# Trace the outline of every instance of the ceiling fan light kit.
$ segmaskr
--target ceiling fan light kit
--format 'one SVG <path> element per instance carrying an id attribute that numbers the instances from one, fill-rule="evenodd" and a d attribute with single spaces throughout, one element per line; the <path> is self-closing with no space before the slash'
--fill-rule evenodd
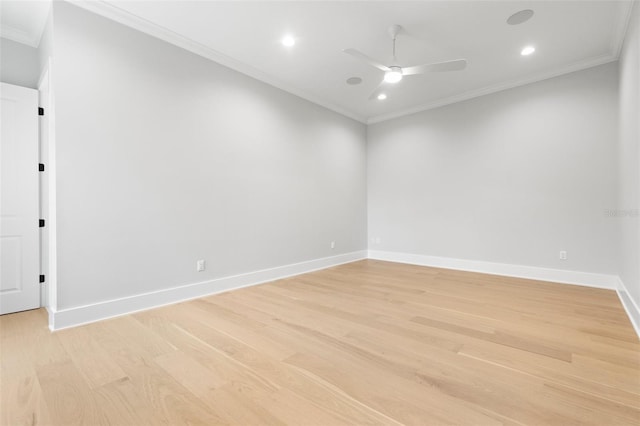
<path id="1" fill-rule="evenodd" d="M 399 65 L 396 57 L 396 40 L 402 29 L 401 25 L 396 24 L 389 27 L 388 31 L 392 41 L 392 65 L 383 65 L 382 61 L 372 58 L 356 49 L 352 48 L 344 49 L 343 52 L 352 56 L 384 72 L 383 80 L 368 99 L 380 99 L 381 87 L 384 83 L 389 83 L 394 84 L 399 82 L 406 76 L 424 74 L 430 72 L 442 72 L 462 70 L 466 67 L 467 61 L 464 59 L 459 59 L 436 63 L 432 63 L 407 67 L 403 67 Z"/>
<path id="2" fill-rule="evenodd" d="M 402 68 L 398 66 L 391 66 L 389 71 L 386 72 L 384 76 L 384 81 L 388 83 L 396 83 L 402 80 L 403 75 L 402 70 Z"/>

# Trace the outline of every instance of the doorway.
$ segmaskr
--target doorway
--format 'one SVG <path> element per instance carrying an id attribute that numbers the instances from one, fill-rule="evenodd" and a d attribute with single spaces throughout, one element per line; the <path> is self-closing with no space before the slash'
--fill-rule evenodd
<path id="1" fill-rule="evenodd" d="M 40 264 L 40 230 L 41 223 L 39 215 L 39 155 L 38 90 L 0 83 L 0 255 L 0 314 L 10 313 L 41 307 Z"/>

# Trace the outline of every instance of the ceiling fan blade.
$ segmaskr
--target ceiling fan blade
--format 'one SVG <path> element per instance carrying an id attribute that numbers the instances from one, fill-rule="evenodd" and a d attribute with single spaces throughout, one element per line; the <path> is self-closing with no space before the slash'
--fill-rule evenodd
<path id="1" fill-rule="evenodd" d="M 343 52 L 359 59 L 385 72 L 391 70 L 387 66 L 383 65 L 376 60 L 361 52 L 355 49 L 350 48 L 348 49 L 344 49 Z"/>
<path id="2" fill-rule="evenodd" d="M 454 60 L 437 63 L 420 65 L 416 66 L 402 68 L 403 75 L 408 75 L 421 74 L 429 72 L 442 72 L 462 70 L 466 67 L 467 63 L 466 59 L 457 59 L 459 60 Z"/>
<path id="3" fill-rule="evenodd" d="M 392 87 L 393 86 L 387 83 L 383 80 L 376 88 L 371 94 L 368 99 L 371 100 L 378 100 L 378 96 L 383 93 L 387 95 L 388 97 L 389 93 L 389 92 Z"/>

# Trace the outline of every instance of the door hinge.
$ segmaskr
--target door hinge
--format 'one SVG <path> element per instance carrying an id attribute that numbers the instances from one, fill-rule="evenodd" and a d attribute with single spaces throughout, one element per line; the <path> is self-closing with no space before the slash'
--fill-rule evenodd
<path id="1" fill-rule="evenodd" d="M 44 108 L 40 107 L 38 107 L 38 115 L 40 116 L 44 116 Z"/>
<path id="2" fill-rule="evenodd" d="M 39 227 L 45 227 L 45 220 L 43 219 L 39 219 Z"/>
<path id="3" fill-rule="evenodd" d="M 45 165 L 41 163 L 39 163 L 39 172 L 44 172 L 45 170 Z"/>
<path id="4" fill-rule="evenodd" d="M 45 281 L 45 275 L 39 275 L 39 281 L 40 283 L 44 283 Z"/>

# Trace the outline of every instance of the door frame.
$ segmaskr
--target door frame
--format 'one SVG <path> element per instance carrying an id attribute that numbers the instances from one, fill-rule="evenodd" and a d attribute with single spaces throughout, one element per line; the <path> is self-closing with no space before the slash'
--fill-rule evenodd
<path id="1" fill-rule="evenodd" d="M 39 124 L 39 149 L 40 163 L 45 164 L 45 170 L 40 176 L 40 216 L 45 219 L 46 226 L 40 229 L 40 263 L 41 273 L 46 276 L 41 291 L 41 306 L 46 308 L 49 313 L 49 328 L 53 329 L 54 314 L 57 310 L 57 285 L 56 202 L 55 114 L 53 98 L 54 94 L 51 75 L 52 73 L 51 58 L 48 58 L 38 82 L 39 106 L 44 109 L 44 116 L 40 117 Z"/>

